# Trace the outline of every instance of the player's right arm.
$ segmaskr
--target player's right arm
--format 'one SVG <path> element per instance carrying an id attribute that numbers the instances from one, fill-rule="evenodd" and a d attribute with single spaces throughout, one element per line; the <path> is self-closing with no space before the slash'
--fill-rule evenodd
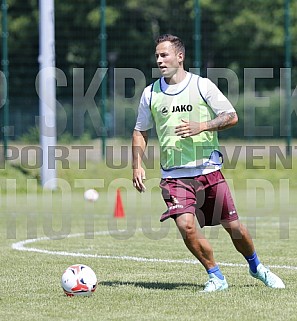
<path id="1" fill-rule="evenodd" d="M 147 144 L 148 136 L 146 131 L 133 130 L 132 143 L 132 158 L 133 180 L 133 184 L 136 189 L 140 192 L 144 192 L 145 190 L 145 186 L 143 181 L 145 180 L 145 171 L 142 166 L 142 158 Z"/>
<path id="2" fill-rule="evenodd" d="M 133 180 L 133 184 L 136 189 L 140 192 L 145 192 L 145 187 L 143 182 L 145 178 L 145 171 L 142 166 L 142 158 L 147 145 L 148 137 L 148 130 L 153 127 L 153 122 L 151 112 L 149 106 L 150 97 L 151 93 L 151 86 L 149 86 L 144 89 L 140 102 L 138 109 L 138 115 L 132 138 L 132 158 Z"/>

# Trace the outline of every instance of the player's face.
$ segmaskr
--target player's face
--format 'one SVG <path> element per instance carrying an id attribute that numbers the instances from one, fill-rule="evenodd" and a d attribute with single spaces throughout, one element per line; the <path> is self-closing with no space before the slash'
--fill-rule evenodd
<path id="1" fill-rule="evenodd" d="M 162 74 L 165 78 L 170 78 L 175 74 L 176 74 L 178 70 L 181 66 L 183 59 L 183 54 L 180 52 L 178 53 L 175 48 L 168 40 L 157 45 L 156 50 L 155 56 L 156 58 L 157 64 Z"/>

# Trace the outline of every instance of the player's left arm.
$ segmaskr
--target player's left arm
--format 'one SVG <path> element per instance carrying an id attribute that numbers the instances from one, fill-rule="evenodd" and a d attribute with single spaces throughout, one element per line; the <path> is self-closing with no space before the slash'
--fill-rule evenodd
<path id="1" fill-rule="evenodd" d="M 235 125 L 238 121 L 238 117 L 236 111 L 229 100 L 223 94 L 215 84 L 205 77 L 202 84 L 203 94 L 204 99 L 208 105 L 213 111 L 216 116 L 212 119 L 208 121 L 203 122 L 199 122 L 183 120 L 176 128 L 175 132 L 178 136 L 185 137 L 196 135 L 204 131 L 220 131 L 231 127 Z"/>
<path id="2" fill-rule="evenodd" d="M 236 112 L 222 112 L 213 119 L 209 121 L 208 121 L 203 125 L 205 125 L 205 129 L 203 130 L 214 131 L 218 131 L 226 129 L 232 127 L 237 124 L 238 120 L 238 117 Z"/>
<path id="3" fill-rule="evenodd" d="M 181 124 L 176 127 L 175 132 L 178 136 L 185 138 L 186 137 L 197 135 L 204 131 L 218 131 L 226 129 L 231 127 L 235 125 L 238 121 L 237 112 L 222 112 L 213 119 L 205 122 L 199 122 L 183 120 Z"/>

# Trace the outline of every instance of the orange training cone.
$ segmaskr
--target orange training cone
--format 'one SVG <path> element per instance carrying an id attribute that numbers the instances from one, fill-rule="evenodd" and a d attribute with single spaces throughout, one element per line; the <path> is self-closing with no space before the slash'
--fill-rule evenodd
<path id="1" fill-rule="evenodd" d="M 116 218 L 120 218 L 125 217 L 125 215 L 122 201 L 120 191 L 121 190 L 117 189 L 116 201 L 114 213 L 114 217 Z"/>

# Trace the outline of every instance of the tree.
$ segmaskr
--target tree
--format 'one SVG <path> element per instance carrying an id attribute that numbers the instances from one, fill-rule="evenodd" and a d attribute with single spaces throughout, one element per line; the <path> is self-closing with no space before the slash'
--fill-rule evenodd
<path id="1" fill-rule="evenodd" d="M 230 0 L 200 0 L 202 25 L 202 66 L 204 71 L 209 67 L 217 67 L 230 68 L 242 79 L 244 68 L 274 67 L 275 71 L 275 81 L 263 80 L 261 88 L 273 88 L 279 85 L 277 73 L 284 65 L 284 0 L 269 1 L 265 0 L 237 0 L 230 3 Z M 110 57 L 115 58 L 112 62 L 113 66 L 121 68 L 129 67 L 141 70 L 146 76 L 147 83 L 152 82 L 151 69 L 155 67 L 154 48 L 154 40 L 160 33 L 172 33 L 181 37 L 186 45 L 186 67 L 192 67 L 194 58 L 194 0 L 114 0 L 107 2 L 106 10 L 107 48 Z M 39 16 L 37 0 L 7 0 L 8 4 L 10 79 L 11 122 L 18 122 L 15 135 L 29 127 L 26 122 L 33 123 L 38 112 L 38 98 L 35 88 L 35 80 L 39 67 L 38 61 L 39 47 L 38 22 Z M 67 87 L 57 88 L 58 98 L 63 103 L 67 102 L 71 107 L 73 91 L 72 81 L 74 68 L 84 68 L 86 90 L 99 65 L 100 55 L 99 33 L 100 29 L 100 0 L 64 0 L 55 2 L 56 40 L 56 64 L 66 75 L 68 83 Z M 297 1 L 291 0 L 291 25 L 292 39 L 297 39 Z M 297 83 L 297 46 L 292 45 L 293 85 Z"/>

